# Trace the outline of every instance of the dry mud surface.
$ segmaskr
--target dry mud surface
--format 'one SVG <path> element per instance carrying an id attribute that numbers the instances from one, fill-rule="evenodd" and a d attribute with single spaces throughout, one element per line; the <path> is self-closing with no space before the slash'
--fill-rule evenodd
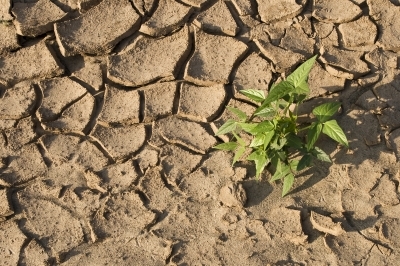
<path id="1" fill-rule="evenodd" d="M 400 5 L 399 0 L 233 0 L 229 1 L 203 0 L 0 0 L 0 265 L 398 265 L 400 254 L 399 156 L 400 152 Z M 341 113 L 335 117 L 346 133 L 350 143 L 350 150 L 341 149 L 326 137 L 317 144 L 330 154 L 334 164 L 318 163 L 300 174 L 291 193 L 285 198 L 280 198 L 281 184 L 268 183 L 269 173 L 265 172 L 260 182 L 255 180 L 253 166 L 243 161 L 231 166 L 231 154 L 213 150 L 212 146 L 225 140 L 214 137 L 216 129 L 232 115 L 224 111 L 227 104 L 251 112 L 256 106 L 237 93 L 242 88 L 255 88 L 267 91 L 272 82 L 284 77 L 313 54 L 321 54 L 310 75 L 311 98 L 301 107 L 302 121 L 307 122 L 313 106 L 328 101 L 341 101 Z"/>

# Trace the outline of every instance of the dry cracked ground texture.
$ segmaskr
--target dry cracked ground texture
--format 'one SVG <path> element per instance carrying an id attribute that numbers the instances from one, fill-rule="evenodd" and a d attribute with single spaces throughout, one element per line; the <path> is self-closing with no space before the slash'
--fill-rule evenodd
<path id="1" fill-rule="evenodd" d="M 400 258 L 400 219 L 398 158 L 400 151 L 400 1 L 396 0 L 239 0 L 223 1 L 191 0 L 0 0 L 0 265 L 396 265 Z M 350 142 L 350 150 L 339 149 L 329 138 L 322 139 L 318 144 L 332 156 L 334 164 L 318 163 L 300 174 L 290 195 L 280 199 L 281 184 L 268 183 L 269 174 L 265 173 L 260 182 L 255 180 L 253 166 L 243 161 L 231 167 L 231 154 L 213 150 L 212 145 L 225 140 L 214 137 L 215 130 L 232 115 L 224 111 L 227 104 L 251 112 L 256 105 L 242 98 L 238 91 L 244 88 L 258 88 L 268 93 L 268 86 L 285 76 L 304 60 L 317 53 L 321 55 L 310 74 L 311 97 L 301 109 L 301 120 L 307 123 L 312 107 L 326 101 L 342 101 L 342 112 L 335 117 L 344 129 Z"/>

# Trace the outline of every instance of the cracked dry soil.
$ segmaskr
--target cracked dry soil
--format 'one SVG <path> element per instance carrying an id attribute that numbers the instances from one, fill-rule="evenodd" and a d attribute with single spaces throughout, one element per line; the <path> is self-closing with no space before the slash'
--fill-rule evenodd
<path id="1" fill-rule="evenodd" d="M 396 0 L 178 0 L 0 0 L 0 265 L 397 265 L 400 258 L 399 156 L 400 150 L 400 2 Z M 341 113 L 335 116 L 349 138 L 350 150 L 339 149 L 331 139 L 323 138 L 318 144 L 333 158 L 334 164 L 318 163 L 300 174 L 291 193 L 285 198 L 280 198 L 281 184 L 268 183 L 269 175 L 266 171 L 259 182 L 255 180 L 253 166 L 243 161 L 231 166 L 232 154 L 211 149 L 215 144 L 228 139 L 214 137 L 215 130 L 231 116 L 224 108 L 229 104 L 251 113 L 256 104 L 246 101 L 237 91 L 256 87 L 267 92 L 272 82 L 283 78 L 302 62 L 315 54 L 321 54 L 309 77 L 311 96 L 300 110 L 302 123 L 310 121 L 309 114 L 313 107 L 326 101 L 341 101 Z"/>

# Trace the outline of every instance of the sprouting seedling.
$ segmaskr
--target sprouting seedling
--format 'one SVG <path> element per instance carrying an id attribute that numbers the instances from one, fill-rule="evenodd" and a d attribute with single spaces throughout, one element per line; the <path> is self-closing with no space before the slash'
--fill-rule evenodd
<path id="1" fill-rule="evenodd" d="M 272 86 L 267 96 L 260 90 L 249 89 L 239 91 L 250 99 L 261 104 L 250 117 L 240 109 L 227 106 L 227 109 L 235 115 L 238 119 L 229 119 L 220 127 L 216 135 L 223 135 L 228 133 L 232 135 L 231 141 L 214 146 L 215 149 L 225 150 L 234 152 L 233 164 L 239 160 L 247 150 L 251 150 L 250 155 L 245 159 L 254 161 L 256 170 L 256 178 L 259 179 L 261 174 L 268 165 L 272 165 L 273 171 L 271 181 L 283 180 L 282 196 L 286 195 L 292 187 L 297 172 L 311 166 L 313 159 L 317 159 L 322 161 L 331 162 L 330 157 L 321 149 L 314 145 L 322 133 L 348 148 L 348 141 L 337 121 L 331 118 L 339 109 L 341 104 L 337 102 L 326 103 L 314 108 L 312 112 L 317 120 L 303 127 L 297 123 L 297 114 L 298 106 L 306 100 L 310 92 L 307 81 L 309 73 L 318 56 L 314 56 L 302 64 L 284 80 Z M 252 141 L 248 146 L 240 134 L 246 134 L 252 136 Z M 299 133 L 308 130 L 306 138 L 299 137 Z M 295 111 L 291 111 L 293 106 Z"/>

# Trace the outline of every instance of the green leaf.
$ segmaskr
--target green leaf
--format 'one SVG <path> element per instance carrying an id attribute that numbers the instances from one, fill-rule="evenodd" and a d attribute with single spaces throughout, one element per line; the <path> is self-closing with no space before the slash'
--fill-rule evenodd
<path id="1" fill-rule="evenodd" d="M 226 108 L 237 116 L 240 120 L 240 121 L 244 121 L 243 122 L 247 120 L 247 116 L 245 112 L 244 112 L 239 109 L 233 107 L 227 106 Z"/>
<path id="2" fill-rule="evenodd" d="M 299 171 L 300 171 L 310 166 L 312 161 L 312 156 L 309 154 L 305 154 L 300 160 L 296 170 Z"/>
<path id="3" fill-rule="evenodd" d="M 294 91 L 293 92 L 300 95 L 309 95 L 310 91 L 310 89 L 306 80 L 301 81 L 298 85 L 299 86 L 296 86 Z"/>
<path id="4" fill-rule="evenodd" d="M 262 110 L 272 102 L 276 101 L 286 95 L 293 91 L 295 89 L 293 85 L 290 83 L 286 81 L 282 81 L 273 87 L 265 99 L 260 107 L 256 109 L 255 113 L 259 112 Z"/>
<path id="5" fill-rule="evenodd" d="M 246 145 L 245 141 L 241 138 L 235 133 L 233 131 L 233 134 L 237 141 L 241 146 L 245 146 Z"/>
<path id="6" fill-rule="evenodd" d="M 236 124 L 244 131 L 248 133 L 252 133 L 252 130 L 259 124 L 255 123 L 246 123 L 240 122 Z"/>
<path id="7" fill-rule="evenodd" d="M 264 144 L 265 135 L 262 133 L 260 133 L 255 136 L 255 137 L 252 141 L 249 147 L 256 147 L 260 146 Z"/>
<path id="8" fill-rule="evenodd" d="M 256 115 L 262 117 L 271 117 L 275 116 L 276 112 L 275 108 L 269 106 L 265 106 L 265 108 L 263 108 L 263 109 L 259 111 L 254 113 L 254 115 Z"/>
<path id="9" fill-rule="evenodd" d="M 261 173 L 269 162 L 269 160 L 267 159 L 265 151 L 259 150 L 257 150 L 248 156 L 247 160 L 252 160 L 255 162 L 256 168 L 256 179 L 258 179 L 259 178 Z"/>
<path id="10" fill-rule="evenodd" d="M 289 165 L 283 164 L 279 161 L 277 169 L 272 177 L 270 181 L 272 182 L 275 181 L 279 180 L 283 178 L 290 173 L 291 173 L 291 169 L 290 169 Z"/>
<path id="11" fill-rule="evenodd" d="M 341 105 L 342 104 L 337 102 L 334 102 L 330 103 L 326 103 L 319 106 L 313 109 L 312 113 L 316 116 L 319 122 L 323 123 L 329 120 L 329 118 L 337 112 Z"/>
<path id="12" fill-rule="evenodd" d="M 303 143 L 300 137 L 299 137 L 293 133 L 289 133 L 286 138 L 287 138 L 287 145 L 294 148 L 298 149 L 302 149 L 303 147 Z"/>
<path id="13" fill-rule="evenodd" d="M 327 162 L 331 162 L 331 160 L 328 154 L 326 154 L 323 150 L 318 147 L 314 147 L 313 151 L 312 149 L 311 151 L 312 155 L 318 159 L 318 160 Z"/>
<path id="14" fill-rule="evenodd" d="M 263 142 L 264 148 L 265 149 L 266 149 L 275 133 L 274 131 L 270 131 L 266 133 L 265 132 L 264 144 Z"/>
<path id="15" fill-rule="evenodd" d="M 316 61 L 317 55 L 314 56 L 306 61 L 302 64 L 294 71 L 287 77 L 286 81 L 291 83 L 294 87 L 298 87 L 302 82 L 307 81 L 307 80 L 309 73 L 311 70 L 315 61 Z"/>
<path id="16" fill-rule="evenodd" d="M 264 101 L 265 97 L 264 91 L 260 90 L 256 90 L 250 89 L 248 90 L 240 90 L 240 93 L 244 94 L 244 95 L 253 100 L 257 102 L 261 102 Z"/>
<path id="17" fill-rule="evenodd" d="M 288 175 L 284 177 L 282 193 L 282 197 L 283 197 L 289 192 L 293 185 L 294 181 L 294 175 L 292 173 L 288 174 Z"/>
<path id="18" fill-rule="evenodd" d="M 234 142 L 229 142 L 225 143 L 219 144 L 213 147 L 214 149 L 218 149 L 223 150 L 231 151 L 236 149 L 238 145 L 238 143 Z"/>
<path id="19" fill-rule="evenodd" d="M 336 120 L 331 120 L 324 123 L 323 126 L 322 132 L 332 138 L 332 139 L 345 146 L 348 147 L 348 142 L 346 137 L 343 131 L 339 125 L 338 125 Z"/>
<path id="20" fill-rule="evenodd" d="M 323 125 L 320 123 L 316 122 L 315 124 L 315 121 L 309 129 L 308 132 L 307 141 L 308 139 L 307 145 L 307 149 L 308 151 L 313 148 L 317 140 L 318 139 L 323 128 Z"/>
<path id="21" fill-rule="evenodd" d="M 232 166 L 237 162 L 244 153 L 246 149 L 246 147 L 244 146 L 240 146 L 237 150 L 235 154 L 233 159 Z"/>
<path id="22" fill-rule="evenodd" d="M 297 168 L 299 163 L 299 160 L 293 160 L 289 162 L 289 163 L 291 170 L 292 171 L 296 171 Z"/>
<path id="23" fill-rule="evenodd" d="M 229 119 L 221 126 L 216 134 L 217 135 L 221 135 L 234 131 L 236 128 L 237 122 L 235 120 L 231 119 Z"/>
<path id="24" fill-rule="evenodd" d="M 270 121 L 262 121 L 255 127 L 251 130 L 251 133 L 254 134 L 262 133 L 272 131 L 274 128 L 274 126 L 272 122 Z"/>

